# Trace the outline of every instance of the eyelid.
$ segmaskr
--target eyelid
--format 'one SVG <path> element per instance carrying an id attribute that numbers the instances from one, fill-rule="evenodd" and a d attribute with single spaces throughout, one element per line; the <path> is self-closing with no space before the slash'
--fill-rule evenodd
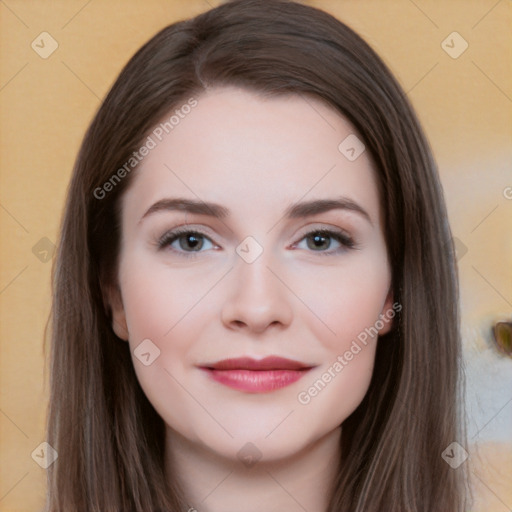
<path id="1" fill-rule="evenodd" d="M 295 249 L 297 245 L 310 235 L 316 233 L 323 233 L 328 237 L 336 240 L 341 245 L 337 248 L 333 249 L 329 249 L 325 251 L 317 251 L 311 250 L 306 252 L 312 253 L 321 256 L 335 256 L 353 249 L 359 249 L 359 244 L 353 236 L 347 231 L 337 226 L 328 225 L 328 227 L 322 226 L 321 227 L 309 226 L 297 239 L 297 241 L 290 246 Z"/>
<path id="2" fill-rule="evenodd" d="M 204 227 L 197 227 L 193 224 L 183 224 L 167 230 L 159 237 L 157 238 L 156 243 L 157 246 L 163 249 L 164 245 L 171 245 L 167 242 L 173 238 L 177 239 L 180 235 L 190 233 L 195 233 L 202 236 L 210 241 L 214 246 L 218 246 L 218 245 L 210 234 L 208 229 L 204 229 Z M 174 251 L 182 253 L 186 251 Z"/>
<path id="3" fill-rule="evenodd" d="M 159 237 L 159 240 L 163 239 L 163 238 L 172 234 L 180 234 L 184 233 L 193 232 L 200 234 L 208 238 L 213 242 L 214 232 L 208 226 L 196 224 L 192 224 L 184 223 L 186 224 L 181 224 L 168 229 L 163 232 L 162 236 Z"/>
<path id="4" fill-rule="evenodd" d="M 338 233 L 347 237 L 348 238 L 353 238 L 349 231 L 338 226 L 326 223 L 319 222 L 315 222 L 303 227 L 298 231 L 302 234 L 296 235 L 301 237 L 297 241 L 301 241 L 304 237 L 312 232 L 321 231 L 326 231 Z"/>
<path id="5" fill-rule="evenodd" d="M 324 233 L 329 237 L 337 240 L 340 245 L 337 249 L 324 251 L 316 251 L 312 250 L 307 252 L 317 253 L 320 255 L 333 255 L 351 249 L 358 248 L 358 244 L 351 234 L 345 229 L 329 224 L 316 223 L 301 228 L 301 234 L 296 236 L 294 241 L 289 247 L 294 247 L 308 236 L 314 233 Z M 218 248 L 219 246 L 214 239 L 203 226 L 197 227 L 193 224 L 182 224 L 166 231 L 156 242 L 157 247 L 162 250 L 169 247 L 171 251 L 185 257 L 195 257 L 200 253 L 206 251 L 183 251 L 170 248 L 171 244 L 183 234 L 194 233 L 205 238 Z"/>

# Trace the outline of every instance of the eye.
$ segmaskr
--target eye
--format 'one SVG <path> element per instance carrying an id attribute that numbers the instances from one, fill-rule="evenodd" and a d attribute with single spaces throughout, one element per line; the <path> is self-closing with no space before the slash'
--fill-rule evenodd
<path id="1" fill-rule="evenodd" d="M 306 241 L 306 248 L 324 255 L 335 254 L 355 247 L 356 245 L 354 240 L 344 232 L 335 230 L 323 229 L 318 229 L 307 232 L 296 246 L 299 248 L 305 248 L 300 246 L 301 241 Z M 334 244 L 334 250 L 332 247 Z"/>
<path id="2" fill-rule="evenodd" d="M 195 230 L 185 229 L 175 229 L 175 230 L 165 233 L 158 242 L 159 249 L 163 249 L 168 246 L 172 248 L 172 250 L 185 256 L 193 256 L 193 253 L 201 252 L 202 249 L 211 249 L 215 247 L 213 243 L 205 234 Z"/>
<path id="3" fill-rule="evenodd" d="M 291 247 L 295 248 L 304 249 L 323 255 L 333 255 L 356 247 L 356 243 L 349 235 L 342 231 L 327 229 L 316 229 L 308 232 L 295 244 Z M 188 257 L 194 257 L 203 250 L 214 249 L 217 247 L 208 236 L 200 231 L 187 228 L 177 228 L 177 229 L 167 232 L 158 240 L 157 245 L 160 250 L 170 247 L 172 251 L 181 256 Z M 302 243 L 305 242 L 306 248 Z"/>

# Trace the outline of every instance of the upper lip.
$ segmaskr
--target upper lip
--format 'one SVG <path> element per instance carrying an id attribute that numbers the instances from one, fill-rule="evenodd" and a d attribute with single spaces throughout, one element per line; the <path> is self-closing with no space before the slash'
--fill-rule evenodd
<path id="1" fill-rule="evenodd" d="M 270 356 L 259 360 L 248 357 L 232 358 L 223 360 L 213 363 L 200 365 L 201 367 L 210 369 L 221 370 L 234 370 L 238 369 L 253 370 L 299 370 L 312 368 L 312 366 L 302 362 L 276 356 Z"/>

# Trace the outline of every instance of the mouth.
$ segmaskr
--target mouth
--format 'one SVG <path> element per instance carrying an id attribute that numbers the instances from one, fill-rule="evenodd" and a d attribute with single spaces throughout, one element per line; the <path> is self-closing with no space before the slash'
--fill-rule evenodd
<path id="1" fill-rule="evenodd" d="M 266 393 L 274 391 L 295 383 L 315 366 L 293 360 L 274 356 L 270 356 L 260 360 L 253 359 L 248 357 L 221 360 L 215 363 L 200 365 L 199 368 L 204 371 L 214 380 L 231 388 L 249 393 Z"/>

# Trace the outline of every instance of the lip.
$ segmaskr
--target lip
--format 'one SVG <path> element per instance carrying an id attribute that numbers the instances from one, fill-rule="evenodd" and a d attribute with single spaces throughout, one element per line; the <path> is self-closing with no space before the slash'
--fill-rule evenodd
<path id="1" fill-rule="evenodd" d="M 265 393 L 272 392 L 292 384 L 300 379 L 314 367 L 302 362 L 276 356 L 270 356 L 260 360 L 247 357 L 235 358 L 222 360 L 214 363 L 200 365 L 199 368 L 209 374 L 212 379 L 222 384 L 237 390 L 252 393 Z"/>

